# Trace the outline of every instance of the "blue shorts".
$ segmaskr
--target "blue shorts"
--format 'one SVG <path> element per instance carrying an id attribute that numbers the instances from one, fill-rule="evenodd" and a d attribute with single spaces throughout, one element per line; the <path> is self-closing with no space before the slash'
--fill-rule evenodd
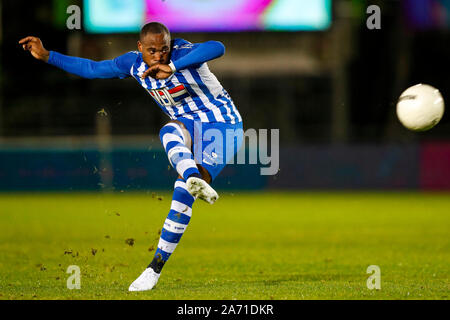
<path id="1" fill-rule="evenodd" d="M 230 160 L 232 160 L 242 146 L 243 140 L 243 123 L 232 124 L 220 123 L 205 123 L 184 118 L 176 119 L 183 123 L 191 135 L 192 145 L 192 149 L 195 161 L 207 170 L 211 176 L 213 182 Z"/>

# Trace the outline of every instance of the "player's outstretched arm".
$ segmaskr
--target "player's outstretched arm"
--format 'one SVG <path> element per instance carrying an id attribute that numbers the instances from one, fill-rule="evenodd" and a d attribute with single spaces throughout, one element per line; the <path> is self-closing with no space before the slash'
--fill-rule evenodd
<path id="1" fill-rule="evenodd" d="M 23 46 L 23 49 L 29 51 L 37 59 L 57 67 L 65 71 L 79 76 L 85 78 L 92 79 L 125 78 L 130 76 L 130 69 L 136 58 L 136 54 L 131 52 L 111 60 L 99 61 L 99 62 L 83 58 L 68 56 L 52 51 L 48 51 L 44 48 L 40 39 L 36 37 L 26 37 L 18 42 Z"/>
<path id="2" fill-rule="evenodd" d="M 219 58 L 225 54 L 225 46 L 221 42 L 217 41 L 207 41 L 207 42 L 196 44 L 192 50 L 187 54 L 173 62 L 173 66 L 176 70 L 180 70 L 185 69 L 191 66 L 198 65 Z"/>

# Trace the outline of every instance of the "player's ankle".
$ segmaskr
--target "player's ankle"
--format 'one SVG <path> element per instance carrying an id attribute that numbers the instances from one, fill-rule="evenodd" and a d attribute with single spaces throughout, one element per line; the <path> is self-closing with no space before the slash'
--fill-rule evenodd
<path id="1" fill-rule="evenodd" d="M 196 178 L 203 179 L 200 173 L 194 173 L 190 175 L 189 174 L 188 179 L 191 178 L 195 177 Z"/>
<path id="2" fill-rule="evenodd" d="M 165 261 L 161 260 L 157 258 L 154 258 L 153 260 L 147 268 L 151 268 L 155 273 L 160 274 L 165 264 Z"/>

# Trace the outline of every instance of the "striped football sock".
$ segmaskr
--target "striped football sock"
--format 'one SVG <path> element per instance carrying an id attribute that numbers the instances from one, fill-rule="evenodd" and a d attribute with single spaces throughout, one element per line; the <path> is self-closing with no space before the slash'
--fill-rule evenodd
<path id="1" fill-rule="evenodd" d="M 175 123 L 169 123 L 160 130 L 160 138 L 168 157 L 170 163 L 185 181 L 191 176 L 201 177 L 200 173 L 195 162 L 194 157 L 190 149 L 186 146 L 186 142 L 180 126 Z"/>
<path id="2" fill-rule="evenodd" d="M 164 265 L 176 248 L 190 221 L 192 213 L 192 206 L 195 200 L 195 199 L 187 190 L 185 180 L 179 179 L 176 182 L 170 211 L 162 229 L 157 251 L 155 253 L 153 260 L 149 266 L 157 273 L 160 273 Z"/>

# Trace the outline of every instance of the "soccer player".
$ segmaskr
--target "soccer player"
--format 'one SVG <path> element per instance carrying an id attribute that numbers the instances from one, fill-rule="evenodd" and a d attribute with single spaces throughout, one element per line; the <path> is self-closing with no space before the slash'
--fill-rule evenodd
<path id="1" fill-rule="evenodd" d="M 150 22 L 141 29 L 138 45 L 138 51 L 129 52 L 114 59 L 98 62 L 87 59 L 68 56 L 52 51 L 47 51 L 38 37 L 26 37 L 18 42 L 35 58 L 73 74 L 86 78 L 123 78 L 132 77 L 150 94 L 157 104 L 171 119 L 160 131 L 160 138 L 171 165 L 178 172 L 179 176 L 175 183 L 172 204 L 161 234 L 157 250 L 151 263 L 145 270 L 129 287 L 129 291 L 141 291 L 152 290 L 158 281 L 163 267 L 177 246 L 191 219 L 193 202 L 198 198 L 212 204 L 220 197 L 210 185 L 241 147 L 243 138 L 243 125 L 241 116 L 229 95 L 208 67 L 207 62 L 222 56 L 225 51 L 224 44 L 214 41 L 194 44 L 182 39 L 171 40 L 171 35 L 167 27 L 160 23 Z M 208 141 L 213 141 L 214 136 L 214 149 Z"/>

